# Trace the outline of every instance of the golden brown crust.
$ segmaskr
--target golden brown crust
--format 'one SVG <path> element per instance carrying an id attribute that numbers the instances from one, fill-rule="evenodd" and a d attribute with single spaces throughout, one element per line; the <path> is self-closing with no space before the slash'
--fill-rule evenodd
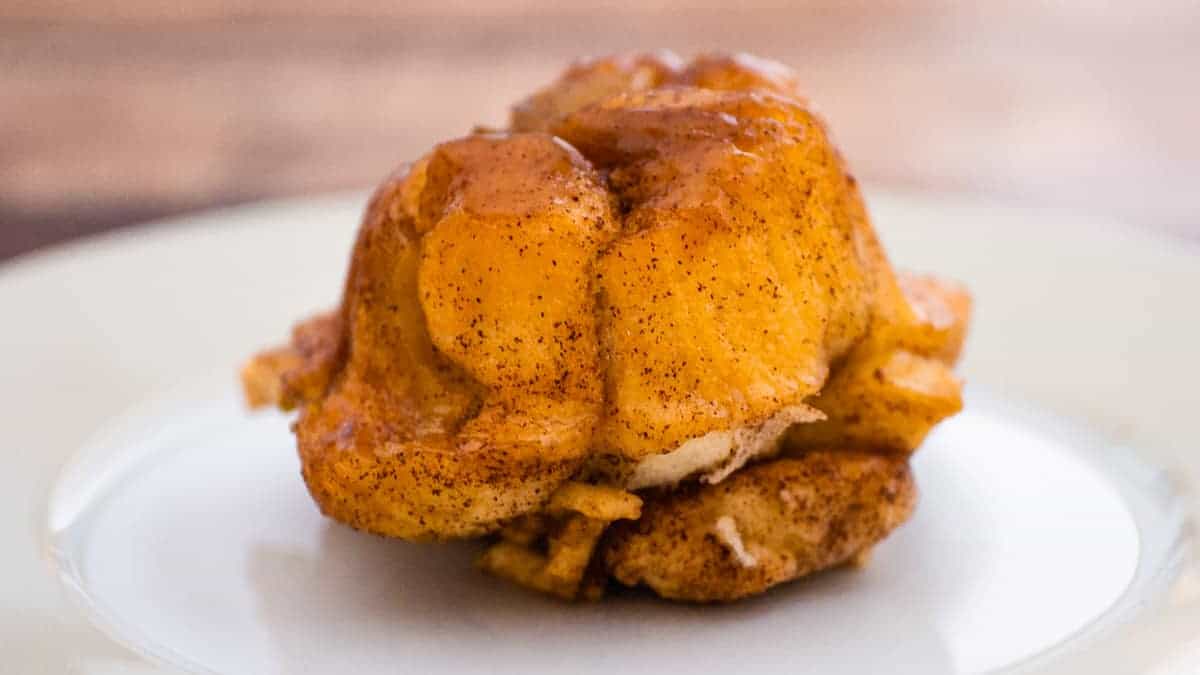
<path id="1" fill-rule="evenodd" d="M 962 409 L 961 383 L 952 370 L 965 338 L 971 305 L 970 298 L 959 284 L 928 276 L 900 275 L 898 287 L 903 292 L 904 304 L 894 306 L 895 311 L 878 316 L 867 337 L 851 351 L 812 404 L 827 416 L 822 421 L 795 426 L 789 431 L 785 445 L 794 450 L 848 445 L 882 451 L 908 453 L 914 451 L 937 423 Z"/>
<path id="2" fill-rule="evenodd" d="M 547 513 L 574 512 L 597 520 L 610 521 L 625 519 L 635 520 L 640 517 L 642 500 L 632 493 L 610 486 L 573 482 L 564 485 L 556 491 L 547 504 Z"/>
<path id="3" fill-rule="evenodd" d="M 501 539 L 486 550 L 476 563 L 481 569 L 526 587 L 567 599 L 600 599 L 606 576 L 594 563 L 594 550 L 606 527 L 613 521 L 640 518 L 642 501 L 639 497 L 615 488 L 572 482 L 561 486 L 550 499 L 546 513 L 519 517 L 501 530 Z"/>
<path id="4" fill-rule="evenodd" d="M 736 91 L 770 91 L 802 100 L 798 78 L 792 70 L 782 64 L 743 53 L 727 54 L 714 53 L 701 55 L 692 60 L 685 69 L 679 72 L 673 83 L 705 89 Z"/>
<path id="5" fill-rule="evenodd" d="M 731 91 L 769 91 L 802 100 L 797 77 L 793 71 L 782 64 L 743 53 L 729 54 L 703 54 L 686 63 L 676 54 L 667 49 L 653 52 L 619 54 L 603 58 L 580 61 L 572 65 L 555 81 L 514 106 L 509 127 L 516 131 L 548 131 L 569 115 L 617 95 L 647 91 L 667 87 L 692 87 L 701 89 Z"/>
<path id="6" fill-rule="evenodd" d="M 897 276 L 903 293 L 914 314 L 908 346 L 911 350 L 950 365 L 954 365 L 958 360 L 964 344 L 972 310 L 972 300 L 965 287 L 954 281 L 929 275 L 902 273 Z"/>
<path id="7" fill-rule="evenodd" d="M 599 410 L 601 395 L 590 271 L 595 252 L 613 229 L 607 196 L 594 172 L 572 149 L 546 135 L 474 136 L 443 145 L 372 204 L 358 243 L 345 301 L 349 353 L 328 394 L 309 401 L 296 423 L 305 480 L 324 513 L 362 530 L 414 539 L 473 536 L 494 530 L 500 522 L 541 505 L 555 488 L 581 466 Z M 504 282 L 501 275 L 517 266 L 526 282 Z"/>
<path id="8" fill-rule="evenodd" d="M 648 499 L 639 522 L 614 524 L 600 546 L 604 564 L 618 582 L 629 586 L 646 585 L 665 598 L 702 602 L 728 601 L 760 593 L 772 586 L 853 560 L 858 553 L 869 549 L 910 516 L 916 502 L 916 490 L 906 460 L 852 451 L 815 451 L 794 459 L 780 459 L 741 470 L 719 485 L 688 486 L 676 492 Z"/>
<path id="9" fill-rule="evenodd" d="M 271 406 L 282 406 L 285 375 L 304 365 L 303 361 L 295 349 L 290 345 L 267 350 L 259 353 L 243 365 L 239 375 L 245 400 L 248 406 L 253 409 Z"/>
<path id="10" fill-rule="evenodd" d="M 293 330 L 291 342 L 287 345 L 259 353 L 242 368 L 241 377 L 245 396 L 250 407 L 255 408 L 272 405 L 288 411 L 306 401 L 316 400 L 324 394 L 343 354 L 345 334 L 340 315 L 332 312 L 313 317 L 297 325 Z"/>
<path id="11" fill-rule="evenodd" d="M 582 63 L 514 109 L 511 132 L 476 134 L 443 144 L 385 181 L 366 210 L 339 310 L 297 326 L 290 346 L 260 355 L 243 372 L 248 401 L 301 407 L 296 429 L 305 482 L 324 513 L 360 529 L 410 539 L 440 539 L 498 533 L 502 539 L 480 562 L 487 570 L 563 597 L 596 596 L 606 569 L 590 554 L 608 520 L 637 517 L 640 499 L 619 489 L 646 459 L 662 458 L 691 441 L 768 427 L 788 411 L 807 411 L 787 434 L 784 458 L 742 468 L 716 485 L 646 492 L 646 511 L 636 526 L 623 526 L 603 543 L 608 569 L 624 583 L 646 583 L 668 597 L 711 601 L 739 597 L 861 554 L 908 515 L 914 493 L 904 460 L 936 422 L 960 408 L 960 384 L 950 370 L 964 339 L 971 301 L 962 289 L 933 278 L 895 275 L 872 229 L 856 183 L 798 91 L 797 78 L 783 66 L 741 55 L 708 55 L 686 64 L 670 53 L 615 57 Z M 776 434 L 738 461 L 760 461 L 780 446 Z M 779 506 L 780 494 L 815 494 L 811 504 Z M 615 487 L 568 482 L 584 478 L 617 482 Z M 771 502 L 763 485 L 782 485 Z"/>
<path id="12" fill-rule="evenodd" d="M 570 115 L 553 129 L 605 171 L 624 211 L 624 235 L 608 246 L 597 261 L 607 367 L 607 408 L 595 442 L 599 449 L 634 460 L 655 454 L 712 431 L 757 423 L 821 390 L 832 362 L 862 338 L 870 321 L 877 275 L 890 275 L 890 269 L 874 257 L 869 223 L 855 205 L 855 189 L 828 141 L 821 123 L 796 101 L 767 92 L 670 88 L 619 95 Z"/>
<path id="13" fill-rule="evenodd" d="M 658 52 L 624 54 L 577 62 L 571 66 L 553 83 L 513 107 L 510 126 L 515 131 L 548 131 L 558 120 L 575 111 L 614 95 L 630 91 L 639 91 L 660 87 L 676 79 L 683 63 L 677 55 L 669 51 L 663 50 Z"/>

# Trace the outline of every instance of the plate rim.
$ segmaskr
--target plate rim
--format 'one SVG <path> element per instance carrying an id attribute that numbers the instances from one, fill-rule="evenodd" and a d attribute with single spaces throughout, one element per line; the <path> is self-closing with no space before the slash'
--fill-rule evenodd
<path id="1" fill-rule="evenodd" d="M 1147 601 L 1155 602 L 1182 573 L 1183 553 L 1196 542 L 1181 506 L 1191 492 L 1170 480 L 1171 474 L 1135 448 L 1114 442 L 1083 422 L 1041 408 L 1031 402 L 1004 396 L 986 387 L 971 384 L 966 396 L 986 411 L 1062 445 L 1065 452 L 1083 461 L 1122 496 L 1121 504 L 1132 520 L 1138 541 L 1137 561 L 1132 575 L 1116 597 L 1102 611 L 1046 647 L 998 669 L 986 671 L 989 675 L 1052 672 L 1056 662 L 1069 651 L 1084 649 L 1130 620 Z M 214 373 L 147 396 L 95 431 L 58 472 L 51 490 L 45 492 L 41 511 L 43 543 L 56 577 L 73 604 L 95 628 L 115 642 L 162 668 L 217 675 L 215 671 L 181 654 L 171 646 L 149 639 L 137 641 L 138 628 L 112 606 L 86 590 L 86 580 L 68 552 L 54 542 L 57 535 L 71 527 L 55 526 L 54 506 L 68 486 L 63 479 L 73 477 L 97 455 L 113 455 L 122 441 L 137 433 L 140 421 L 159 413 L 177 416 L 183 406 L 223 407 L 235 397 Z M 102 487 L 84 501 L 104 501 L 116 482 L 159 460 L 160 445 L 152 440 L 136 454 L 118 459 L 115 474 L 98 481 Z M 1170 518 L 1169 537 L 1158 536 L 1147 549 L 1147 524 L 1155 515 Z M 1114 475 L 1123 467 L 1136 468 L 1139 480 L 1119 480 Z M 1133 483 L 1154 482 L 1138 491 Z"/>

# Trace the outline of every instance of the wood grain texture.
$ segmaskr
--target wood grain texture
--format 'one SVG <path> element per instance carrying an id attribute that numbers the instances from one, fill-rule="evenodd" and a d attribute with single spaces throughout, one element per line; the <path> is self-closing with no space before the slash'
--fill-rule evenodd
<path id="1" fill-rule="evenodd" d="M 1200 238 L 1200 212 L 1194 182 L 1200 174 L 1200 86 L 1200 4 L 1178 0 L 1105 7 L 991 0 L 968 4 L 927 0 L 732 4 L 671 1 L 570 5 L 540 0 L 471 3 L 312 2 L 201 0 L 183 3 L 10 0 L 0 4 L 0 257 L 106 227 L 217 204 L 370 185 L 398 163 L 477 124 L 503 121 L 507 105 L 579 55 L 662 46 L 688 53 L 710 49 L 752 51 L 796 66 L 856 171 L 864 179 L 908 186 L 977 192 L 1005 199 L 1082 208 Z"/>

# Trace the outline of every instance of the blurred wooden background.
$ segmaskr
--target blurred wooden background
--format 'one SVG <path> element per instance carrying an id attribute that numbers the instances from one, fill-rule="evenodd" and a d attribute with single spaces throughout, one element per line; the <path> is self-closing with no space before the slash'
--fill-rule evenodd
<path id="1" fill-rule="evenodd" d="M 731 3 L 672 0 L 574 5 L 548 0 L 400 3 L 381 0 L 305 1 L 3 0 L 0 4 L 0 258 L 66 238 L 163 215 L 256 199 L 370 185 L 399 162 L 477 123 L 502 121 L 509 101 L 550 78 L 574 56 L 663 45 L 686 54 L 705 49 L 746 50 L 788 62 L 797 69 L 861 178 L 888 184 L 976 193 L 995 198 L 1097 212 L 1200 239 L 1200 2 L 1076 3 L 1041 0 L 881 0 Z"/>

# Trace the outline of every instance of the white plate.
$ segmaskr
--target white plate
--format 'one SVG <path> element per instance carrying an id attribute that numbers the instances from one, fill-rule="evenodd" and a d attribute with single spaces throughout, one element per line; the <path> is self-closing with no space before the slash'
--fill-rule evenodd
<path id="1" fill-rule="evenodd" d="M 696 609 L 624 594 L 594 606 L 561 606 L 480 576 L 470 568 L 471 546 L 415 546 L 358 535 L 319 519 L 303 490 L 283 417 L 246 415 L 236 402 L 232 367 L 257 346 L 279 340 L 294 319 L 335 301 L 362 199 L 356 195 L 217 212 L 78 244 L 0 268 L 0 373 L 6 470 L 0 478 L 0 539 L 5 546 L 0 637 L 6 663 L 19 672 L 142 673 L 178 666 L 215 672 L 650 672 L 686 664 L 699 671 L 976 673 L 1002 669 L 1056 672 L 1193 672 L 1200 629 L 1189 529 L 1194 508 L 1183 488 L 1198 472 L 1195 431 L 1200 260 L 1196 247 L 1056 214 L 901 195 L 873 194 L 874 217 L 896 263 L 962 277 L 977 295 L 978 311 L 963 370 L 969 380 L 968 411 L 936 432 L 915 462 L 924 497 L 916 518 L 883 545 L 867 570 L 827 574 L 732 607 Z"/>

